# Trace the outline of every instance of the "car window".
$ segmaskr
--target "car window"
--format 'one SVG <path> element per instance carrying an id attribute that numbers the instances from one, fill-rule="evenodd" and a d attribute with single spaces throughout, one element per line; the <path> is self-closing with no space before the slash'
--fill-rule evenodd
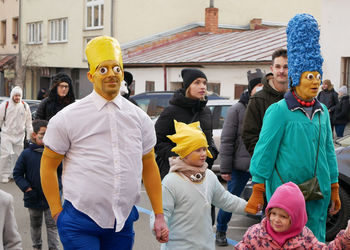
<path id="1" fill-rule="evenodd" d="M 152 119 L 157 118 L 164 109 L 165 107 L 169 106 L 169 99 L 171 99 L 172 95 L 166 94 L 168 95 L 161 95 L 149 96 L 134 98 L 134 99 L 140 108 L 146 112 Z"/>
<path id="2" fill-rule="evenodd" d="M 227 111 L 230 106 L 231 105 L 221 105 L 219 106 L 211 106 L 209 107 L 212 113 L 213 125 L 213 129 L 222 129 L 223 127 L 224 121 L 227 115 Z"/>

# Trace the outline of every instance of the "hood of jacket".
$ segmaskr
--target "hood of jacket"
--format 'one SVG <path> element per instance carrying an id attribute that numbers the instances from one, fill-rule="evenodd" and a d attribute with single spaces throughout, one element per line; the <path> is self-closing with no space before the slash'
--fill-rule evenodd
<path id="1" fill-rule="evenodd" d="M 269 220 L 267 220 L 266 228 L 268 232 L 276 242 L 277 241 L 281 247 L 288 239 L 293 237 L 301 233 L 307 221 L 307 217 L 306 208 L 304 197 L 297 185 L 291 182 L 289 182 L 280 186 L 276 189 L 269 202 L 266 208 L 265 212 L 268 216 L 270 209 L 275 207 L 280 208 L 286 211 L 289 215 L 291 220 L 291 224 L 289 229 L 284 232 L 279 233 L 274 231 L 271 226 Z"/>
<path id="2" fill-rule="evenodd" d="M 240 97 L 239 102 L 240 102 L 246 106 L 248 105 L 249 100 L 250 96 L 248 91 L 247 90 L 243 92 Z"/>
<path id="3" fill-rule="evenodd" d="M 19 94 L 21 98 L 22 101 L 22 97 L 23 93 L 22 90 L 19 86 L 15 86 L 11 91 L 10 96 L 10 100 L 13 104 L 14 103 L 13 98 L 14 95 Z"/>
<path id="4" fill-rule="evenodd" d="M 178 89 L 174 94 L 174 96 L 170 99 L 169 103 L 173 105 L 175 105 L 189 109 L 192 109 L 194 113 L 195 113 L 204 109 L 206 105 L 208 100 L 207 96 L 206 95 L 205 100 L 193 99 L 189 98 L 185 96 L 185 90 L 183 89 Z"/>

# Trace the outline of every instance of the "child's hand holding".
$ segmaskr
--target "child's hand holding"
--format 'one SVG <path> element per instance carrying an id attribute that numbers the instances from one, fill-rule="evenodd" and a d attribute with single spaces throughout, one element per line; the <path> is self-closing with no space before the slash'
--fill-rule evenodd
<path id="1" fill-rule="evenodd" d="M 348 224 L 346 229 L 345 230 L 345 235 L 349 240 L 350 238 L 350 220 L 348 220 Z"/>

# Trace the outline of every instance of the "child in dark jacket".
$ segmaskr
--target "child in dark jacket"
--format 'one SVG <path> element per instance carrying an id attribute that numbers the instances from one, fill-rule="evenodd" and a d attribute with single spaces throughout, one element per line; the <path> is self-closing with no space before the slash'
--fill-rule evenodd
<path id="1" fill-rule="evenodd" d="M 41 229 L 42 225 L 43 215 L 45 216 L 45 222 L 47 230 L 48 246 L 49 249 L 59 249 L 59 239 L 56 225 L 50 213 L 49 207 L 42 190 L 40 176 L 40 165 L 42 154 L 44 148 L 43 143 L 43 137 L 44 137 L 48 122 L 44 120 L 33 120 L 33 132 L 31 136 L 31 142 L 28 148 L 23 151 L 17 161 L 13 173 L 14 179 L 17 185 L 24 193 L 24 206 L 29 210 L 31 230 L 31 236 L 33 244 L 33 249 L 41 249 L 42 247 Z M 58 176 L 60 177 L 62 170 L 61 165 L 58 169 Z"/>
<path id="2" fill-rule="evenodd" d="M 317 239 L 309 228 L 305 226 L 308 218 L 307 217 L 304 197 L 297 185 L 291 182 L 288 182 L 278 187 L 272 196 L 265 210 L 266 216 L 261 223 L 253 225 L 248 229 L 243 238 L 235 247 L 235 249 L 243 250 L 248 249 L 266 249 L 270 250 L 285 249 L 318 249 L 323 250 L 330 249 L 335 250 L 346 249 L 350 249 L 350 220 L 349 220 L 347 229 L 339 232 L 335 239 L 328 244 L 318 241 Z"/>

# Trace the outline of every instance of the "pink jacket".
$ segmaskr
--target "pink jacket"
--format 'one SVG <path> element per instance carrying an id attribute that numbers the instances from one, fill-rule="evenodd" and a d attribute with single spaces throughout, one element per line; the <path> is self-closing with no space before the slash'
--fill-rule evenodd
<path id="1" fill-rule="evenodd" d="M 329 249 L 331 250 L 350 249 L 350 237 L 344 234 L 344 230 L 340 231 L 334 240 L 327 245 L 327 244 L 318 241 L 310 229 L 305 226 L 300 234 L 291 238 L 286 241 L 282 247 L 267 233 L 266 228 L 266 218 L 264 218 L 260 224 L 256 224 L 250 227 L 247 231 L 243 237 L 243 240 L 238 243 L 235 247 L 235 249 L 244 250 L 264 249 L 268 250 L 287 249 L 293 249 L 297 250 L 306 249 L 314 249 L 318 250 L 320 249 L 324 250 Z"/>

